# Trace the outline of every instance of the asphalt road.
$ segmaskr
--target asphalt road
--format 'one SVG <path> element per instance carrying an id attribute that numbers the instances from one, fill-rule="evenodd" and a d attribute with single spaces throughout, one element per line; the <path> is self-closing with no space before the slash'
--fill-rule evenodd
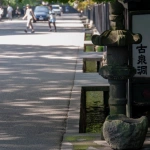
<path id="1" fill-rule="evenodd" d="M 69 14 L 65 14 L 60 17 L 57 17 L 57 32 L 49 32 L 49 30 L 47 22 L 38 22 L 34 24 L 35 30 L 34 34 L 29 33 L 25 34 L 23 31 L 26 25 L 26 21 L 24 20 L 13 19 L 12 21 L 4 20 L 0 24 L 0 150 L 59 150 L 64 132 L 71 92 L 74 83 L 73 83 L 75 71 L 78 48 L 83 45 L 84 34 L 83 33 L 82 25 L 77 15 Z"/>

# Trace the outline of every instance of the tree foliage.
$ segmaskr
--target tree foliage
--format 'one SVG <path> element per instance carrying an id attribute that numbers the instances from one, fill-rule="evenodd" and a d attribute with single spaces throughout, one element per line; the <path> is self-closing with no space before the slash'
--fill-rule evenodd
<path id="1" fill-rule="evenodd" d="M 27 4 L 31 4 L 29 5 L 34 6 L 42 3 L 42 1 L 49 2 L 50 4 L 53 3 L 63 3 L 65 4 L 70 2 L 71 3 L 78 2 L 81 8 L 82 6 L 82 8 L 85 7 L 86 3 L 88 3 L 89 0 L 0 0 L 0 5 L 4 5 L 5 6 L 9 4 L 12 6 L 25 6 Z M 91 2 L 95 2 L 99 3 L 104 2 L 111 2 L 115 0 L 90 0 Z"/>
<path id="2" fill-rule="evenodd" d="M 27 4 L 31 4 L 29 5 L 34 6 L 42 2 L 40 1 L 42 0 L 0 0 L 0 5 L 7 6 L 9 4 L 14 7 L 15 6 L 25 6 Z"/>
<path id="3" fill-rule="evenodd" d="M 54 3 L 64 3 L 64 4 L 69 2 L 69 0 L 44 0 L 45 2 Z"/>
<path id="4" fill-rule="evenodd" d="M 46 1 L 50 3 L 55 2 L 67 3 L 70 2 L 78 1 L 76 0 L 43 0 Z M 95 2 L 100 2 L 98 3 L 105 2 L 112 2 L 116 0 L 92 0 Z M 85 1 L 86 3 L 86 0 L 77 0 L 80 2 L 84 2 Z"/>
<path id="5" fill-rule="evenodd" d="M 76 9 L 79 11 L 83 10 L 87 7 L 89 7 L 94 4 L 94 1 L 92 0 L 87 0 L 83 1 L 80 1 L 76 2 L 78 1 L 74 2 L 76 3 Z M 75 3 L 74 5 L 72 6 L 75 6 Z"/>
<path id="6" fill-rule="evenodd" d="M 93 0 L 98 3 L 107 2 L 112 2 L 116 0 Z"/>

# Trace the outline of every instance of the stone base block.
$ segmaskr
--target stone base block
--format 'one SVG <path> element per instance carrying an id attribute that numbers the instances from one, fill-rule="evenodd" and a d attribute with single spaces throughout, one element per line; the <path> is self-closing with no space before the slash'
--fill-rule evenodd
<path id="1" fill-rule="evenodd" d="M 103 128 L 103 132 L 104 138 L 111 148 L 117 150 L 137 150 L 141 148 L 142 148 L 148 129 L 148 121 L 146 117 L 144 116 L 138 119 L 135 119 L 129 118 L 124 115 L 120 114 L 121 115 L 111 115 L 107 117 L 104 123 Z"/>

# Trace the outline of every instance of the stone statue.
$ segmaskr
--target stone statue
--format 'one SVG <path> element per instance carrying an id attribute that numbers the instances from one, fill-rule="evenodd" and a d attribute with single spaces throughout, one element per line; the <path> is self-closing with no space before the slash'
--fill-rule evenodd
<path id="1" fill-rule="evenodd" d="M 103 32 L 100 36 L 98 35 L 93 35 L 92 37 L 92 41 L 94 45 L 109 46 L 124 46 L 132 44 L 136 44 L 141 43 L 142 39 L 142 38 L 141 34 L 135 34 L 128 30 L 126 30 L 123 23 L 124 19 L 124 9 L 127 8 L 127 4 L 123 2 L 128 0 L 115 0 L 115 1 L 110 3 L 109 8 L 109 10 L 110 30 L 107 30 Z M 131 0 L 134 1 L 140 1 L 138 0 Z"/>
<path id="2" fill-rule="evenodd" d="M 136 69 L 128 64 L 129 58 L 129 52 L 128 45 L 137 44 L 141 43 L 142 39 L 142 35 L 133 33 L 129 30 L 125 29 L 124 22 L 124 11 L 127 7 L 127 4 L 124 2 L 136 1 L 134 2 L 138 2 L 141 0 L 115 0 L 109 4 L 109 11 L 110 29 L 105 31 L 100 35 L 92 35 L 92 41 L 94 45 L 107 46 L 107 58 L 106 56 L 107 61 L 106 65 L 100 68 L 99 73 L 103 78 L 107 79 L 110 85 L 109 90 L 109 101 L 110 115 L 106 119 L 103 125 L 103 132 L 104 138 L 110 146 L 112 148 L 116 150 L 132 149 L 137 150 L 141 148 L 145 139 L 148 127 L 148 122 L 146 117 L 142 117 L 139 119 L 126 118 L 126 113 L 127 95 L 126 97 L 127 91 L 127 80 L 132 77 L 133 77 L 136 72 Z"/>

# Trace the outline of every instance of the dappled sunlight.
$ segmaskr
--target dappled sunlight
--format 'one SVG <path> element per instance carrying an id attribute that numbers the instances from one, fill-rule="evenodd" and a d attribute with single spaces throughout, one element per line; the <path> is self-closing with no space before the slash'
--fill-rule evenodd
<path id="1" fill-rule="evenodd" d="M 21 93 L 16 94 L 20 97 L 16 97 L 16 99 L 25 99 L 28 97 L 33 96 L 29 94 L 33 92 L 37 93 L 35 99 L 39 98 L 39 93 L 41 96 L 42 92 L 56 91 L 59 90 L 61 91 L 66 89 L 65 93 L 63 94 L 67 93 L 69 87 L 63 87 L 64 83 L 69 84 L 70 82 L 68 77 L 66 80 L 66 75 L 68 76 L 70 73 L 70 76 L 74 75 L 74 71 L 76 59 L 78 48 L 74 47 L 65 47 L 61 47 L 62 51 L 64 49 L 66 57 L 65 55 L 64 59 L 62 54 L 58 49 L 58 47 L 51 47 L 52 51 L 49 50 L 49 47 L 43 49 L 43 47 L 27 45 L 26 46 L 10 45 L 5 45 L 5 49 L 3 49 L 4 45 L 1 45 L 0 52 L 1 65 L 0 70 L 0 82 L 1 86 L 0 90 L 1 94 L 6 93 L 8 94 L 4 97 L 8 97 L 11 98 L 11 93 L 21 92 Z M 75 54 L 73 58 L 72 56 L 73 52 Z M 57 84 L 57 87 L 53 86 Z M 25 91 L 24 94 L 21 91 Z M 53 63 L 54 58 L 55 60 Z M 72 50 L 72 52 L 69 51 Z"/>
<path id="2" fill-rule="evenodd" d="M 0 64 L 1 62 L 0 71 L 0 114 L 0 149 L 19 150 L 55 150 L 60 148 L 60 142 L 65 131 L 67 114 L 71 97 L 71 92 L 73 88 L 76 64 L 79 47 L 83 47 L 83 41 L 84 35 L 80 26 L 78 16 L 73 20 L 71 20 L 72 16 L 63 15 L 65 16 L 60 17 L 60 22 L 58 22 L 58 33 L 48 32 L 49 28 L 48 27 L 47 22 L 34 23 L 36 34 L 24 34 L 23 30 L 24 30 L 26 22 L 22 20 L 16 21 L 17 20 L 3 22 L 0 27 Z M 68 20 L 65 22 L 62 21 L 63 17 Z M 68 27 L 65 25 L 68 21 Z M 71 32 L 70 28 L 74 29 Z"/>
<path id="3" fill-rule="evenodd" d="M 38 46 L 36 45 L 43 46 L 51 46 L 55 45 L 60 46 L 60 45 L 69 46 L 83 46 L 83 37 L 84 37 L 83 33 L 56 33 L 46 34 L 44 39 L 43 40 L 43 35 L 36 35 L 36 32 L 33 36 L 33 34 L 29 36 L 28 34 L 23 35 L 12 35 L 4 36 L 0 36 L 0 44 L 17 45 L 31 45 Z M 11 37 L 13 36 L 13 38 Z M 41 41 L 42 39 L 42 43 Z M 82 36 L 79 36 L 80 35 Z M 22 40 L 19 40 L 20 39 Z M 27 39 L 29 40 L 26 40 Z"/>
<path id="4" fill-rule="evenodd" d="M 69 57 L 65 56 L 59 57 L 61 56 L 48 55 L 44 55 L 40 56 L 40 57 L 52 59 L 59 59 L 57 58 L 62 59 L 66 59 L 67 60 L 72 59 L 70 60 L 74 59 L 75 60 L 77 58 L 73 57 Z"/>
<path id="5" fill-rule="evenodd" d="M 81 24 L 71 23 L 68 24 L 64 23 L 60 23 L 56 25 L 59 27 L 63 27 L 61 26 L 70 27 L 82 27 L 84 26 L 80 23 Z"/>
<path id="6" fill-rule="evenodd" d="M 66 100 L 66 98 L 58 97 L 59 96 L 55 97 L 44 97 L 39 99 L 42 100 L 59 100 L 57 99 L 62 100 Z"/>
<path id="7" fill-rule="evenodd" d="M 50 69 L 49 70 L 47 69 L 38 69 L 37 71 L 45 73 L 47 73 L 45 72 L 53 74 L 56 73 L 61 73 L 61 75 L 65 74 L 64 75 L 67 73 L 71 73 L 75 71 L 73 70 L 65 70 L 67 71 L 60 69 L 52 69 L 54 70 Z"/>
<path id="8" fill-rule="evenodd" d="M 15 88 L 17 87 L 13 88 L 15 87 L 11 88 L 9 88 L 0 90 L 0 92 L 7 93 L 14 92 L 16 92 L 23 89 L 21 87 Z"/>
<path id="9" fill-rule="evenodd" d="M 19 117 L 21 114 L 22 117 L 27 116 L 39 116 L 44 117 L 46 121 L 49 118 L 53 118 L 62 119 L 60 118 L 64 119 L 64 117 L 66 114 L 68 110 L 68 108 L 66 107 L 62 107 L 61 104 L 63 104 L 62 100 L 68 101 L 68 98 L 64 98 L 54 97 L 50 98 L 50 97 L 48 98 L 40 98 L 40 100 L 38 101 L 30 101 L 26 99 L 22 100 L 19 100 L 11 102 L 5 102 L 0 105 L 4 106 L 6 108 L 7 106 L 7 108 L 8 114 L 10 109 L 8 109 L 10 107 L 12 110 L 14 106 L 14 108 L 19 110 L 19 107 L 23 109 L 22 110 L 20 114 L 17 113 L 16 112 L 15 117 L 13 114 L 12 117 L 13 119 L 13 115 L 16 119 L 17 115 Z M 54 107 L 54 103 L 56 105 L 58 103 L 59 103 L 60 106 L 56 107 Z M 57 100 L 58 102 L 56 103 L 53 102 L 53 100 Z M 49 104 L 51 104 L 52 105 L 48 105 L 47 101 L 50 100 Z M 46 100 L 46 105 L 45 103 Z"/>
<path id="10" fill-rule="evenodd" d="M 0 55 L 1 58 L 21 58 L 21 56 L 15 56 L 17 55 L 12 56 L 8 55 Z M 32 58 L 32 56 L 28 56 L 28 58 Z M 27 56 L 23 56 L 26 57 L 27 59 Z"/>
<path id="11" fill-rule="evenodd" d="M 64 20 L 66 21 L 62 20 L 56 20 L 56 23 L 77 23 L 81 24 L 81 21 L 79 20 Z"/>
<path id="12" fill-rule="evenodd" d="M 25 107 L 30 107 L 35 105 L 36 104 L 40 104 L 43 102 L 35 101 L 27 101 L 27 100 L 23 102 L 22 101 L 20 102 L 16 102 L 2 103 L 6 105 L 4 106 L 12 106 Z"/>
<path id="13" fill-rule="evenodd" d="M 21 114 L 21 115 L 28 116 L 44 116 L 48 119 L 64 119 L 64 115 L 66 115 L 67 109 L 61 109 L 63 110 L 57 109 L 49 109 L 48 107 L 48 109 L 44 107 L 45 108 L 27 108 L 27 111 L 26 112 Z"/>
<path id="14" fill-rule="evenodd" d="M 53 91 L 58 90 L 62 90 L 62 89 L 66 91 L 69 89 L 66 87 L 60 88 L 62 87 L 37 87 L 40 88 L 41 91 L 51 91 L 49 90 Z M 64 94 L 64 91 L 63 92 Z"/>
<path id="15" fill-rule="evenodd" d="M 0 68 L 0 74 L 10 74 L 18 72 L 19 71 L 15 71 L 11 68 Z"/>
<path id="16" fill-rule="evenodd" d="M 26 20 L 5 20 L 2 22 L 8 23 L 12 23 L 10 24 L 17 23 L 21 23 L 26 24 Z"/>
<path id="17" fill-rule="evenodd" d="M 52 51 L 49 50 L 49 47 L 43 49 L 43 47 L 27 45 L 26 46 L 10 45 L 1 45 L 0 52 L 1 65 L 0 70 L 0 82 L 1 86 L 0 91 L 0 96 L 4 98 L 1 99 L 1 107 L 7 108 L 7 113 L 12 110 L 16 109 L 16 113 L 19 107 L 22 108 L 21 115 L 25 115 L 29 114 L 35 115 L 34 113 L 37 111 L 36 115 L 46 114 L 46 111 L 48 111 L 47 114 L 49 114 L 50 109 L 60 107 L 63 102 L 64 101 L 68 103 L 69 99 L 68 95 L 71 89 L 70 82 L 72 85 L 72 80 L 69 81 L 69 78 L 66 79 L 66 75 L 70 74 L 70 78 L 73 74 L 74 77 L 74 71 L 76 59 L 78 48 L 74 47 L 61 47 L 62 51 L 64 49 L 66 55 L 63 59 L 61 52 L 58 49 L 58 47 L 51 47 Z M 54 106 L 54 100 L 58 101 L 58 105 Z M 59 97 L 60 94 L 66 97 Z M 45 105 L 49 107 L 45 110 Z M 58 109 L 58 113 L 63 114 Z M 53 61 L 52 56 L 55 60 L 55 64 Z M 5 49 L 1 48 L 5 46 Z M 65 107 L 64 110 L 68 110 Z M 64 83 L 66 85 L 64 88 Z M 53 94 L 50 93 L 53 91 Z"/>
<path id="18" fill-rule="evenodd" d="M 26 45 L 26 46 L 9 45 L 5 46 L 5 49 L 3 49 L 4 45 L 1 45 L 0 52 L 0 59 L 1 64 L 0 71 L 0 79 L 1 86 L 0 91 L 4 93 L 15 93 L 13 92 L 24 90 L 28 88 L 27 84 L 30 84 L 30 82 L 33 82 L 33 84 L 37 84 L 36 88 L 40 84 L 44 83 L 45 85 L 38 88 L 43 88 L 43 90 L 47 83 L 48 84 L 58 84 L 58 81 L 60 85 L 68 82 L 66 79 L 65 74 L 72 73 L 74 74 L 74 70 L 76 59 L 76 58 L 71 56 L 72 52 L 69 50 L 73 50 L 75 54 L 74 56 L 77 56 L 76 55 L 78 48 L 68 47 L 61 47 L 62 51 L 64 48 L 65 54 L 66 55 L 63 59 L 62 54 L 58 49 L 58 47 L 51 47 L 52 51 L 49 50 L 49 47 L 43 49 L 43 47 Z M 63 81 L 59 82 L 57 79 L 61 77 Z M 45 77 L 50 80 L 48 80 L 45 84 Z M 59 76 L 53 75 L 53 74 L 57 73 L 59 74 Z M 52 57 L 53 58 L 56 60 L 54 64 Z M 49 85 L 48 89 L 49 89 L 51 85 Z M 44 73 L 43 75 L 40 73 Z M 6 79 L 4 78 L 7 77 Z"/>
<path id="19" fill-rule="evenodd" d="M 16 137 L 9 135 L 6 133 L 0 133 L 0 142 L 1 140 L 3 141 L 14 140 L 22 138 L 20 137 Z"/>

